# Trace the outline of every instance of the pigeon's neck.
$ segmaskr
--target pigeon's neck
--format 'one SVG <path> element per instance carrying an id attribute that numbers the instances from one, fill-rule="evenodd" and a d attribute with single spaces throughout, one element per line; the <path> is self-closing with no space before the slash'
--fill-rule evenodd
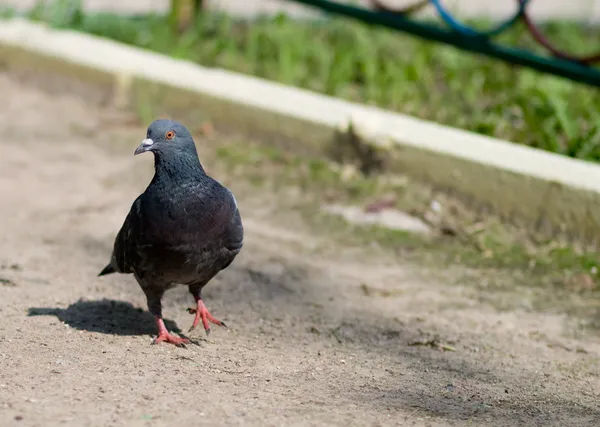
<path id="1" fill-rule="evenodd" d="M 186 154 L 181 154 L 174 158 L 169 156 L 165 156 L 160 153 L 155 152 L 155 175 L 153 181 L 163 182 L 167 181 L 171 182 L 186 181 L 193 179 L 201 180 L 206 178 L 207 176 L 200 162 L 198 156 L 194 153 Z"/>

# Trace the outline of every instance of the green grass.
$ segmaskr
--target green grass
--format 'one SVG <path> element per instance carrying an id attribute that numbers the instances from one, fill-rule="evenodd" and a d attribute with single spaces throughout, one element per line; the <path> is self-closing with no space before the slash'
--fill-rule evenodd
<path id="1" fill-rule="evenodd" d="M 547 279 L 552 283 L 563 284 L 566 279 L 578 274 L 589 274 L 594 283 L 599 280 L 600 266 L 597 251 L 590 252 L 566 243 L 551 240 L 535 241 L 527 231 L 504 223 L 493 215 L 473 212 L 453 198 L 409 179 L 397 179 L 384 175 L 365 176 L 359 173 L 348 174 L 339 165 L 320 159 L 305 159 L 249 141 L 224 143 L 215 149 L 213 164 L 218 161 L 226 165 L 225 169 L 239 180 L 263 186 L 265 193 L 285 194 L 292 187 L 298 188 L 304 196 L 294 198 L 299 210 L 305 204 L 307 211 L 303 217 L 314 226 L 344 237 L 354 244 L 367 246 L 374 241 L 392 251 L 401 252 L 404 259 L 416 259 L 431 258 L 432 263 L 439 266 L 459 265 L 481 270 L 526 271 L 528 278 Z M 430 211 L 431 201 L 436 200 L 446 208 L 439 225 L 430 224 L 435 231 L 435 238 L 425 238 L 408 232 L 392 230 L 377 226 L 352 226 L 335 216 L 314 214 L 323 203 L 363 206 L 392 194 L 396 196 L 395 208 L 423 219 Z M 454 229 L 453 236 L 439 232 L 443 226 Z"/>
<path id="2" fill-rule="evenodd" d="M 208 66 L 225 68 L 355 101 L 376 105 L 444 124 L 582 159 L 600 162 L 600 91 L 594 88 L 429 42 L 395 32 L 340 18 L 317 22 L 293 21 L 282 16 L 259 19 L 253 22 L 237 20 L 222 14 L 208 12 L 200 17 L 193 28 L 181 36 L 170 31 L 166 16 L 121 17 L 108 14 L 87 14 L 74 7 L 65 7 L 68 1 L 63 0 L 46 9 L 37 8 L 29 13 L 32 18 L 110 38 Z M 567 22 L 547 23 L 542 29 L 562 48 L 579 55 L 600 48 L 600 29 Z M 520 24 L 497 40 L 505 44 L 542 52 Z"/>
<path id="3" fill-rule="evenodd" d="M 489 214 L 470 212 L 457 201 L 409 178 L 379 174 L 368 176 L 358 173 L 349 174 L 338 164 L 319 159 L 298 158 L 294 155 L 242 137 L 235 138 L 215 134 L 206 142 L 197 137 L 203 159 L 212 166 L 215 176 L 226 176 L 241 200 L 256 199 L 253 203 L 265 203 L 259 195 L 276 194 L 280 224 L 294 224 L 294 231 L 305 232 L 304 226 L 308 226 L 312 233 L 325 238 L 311 248 L 312 253 L 326 258 L 338 252 L 340 248 L 370 248 L 362 263 L 379 262 L 383 253 L 400 264 L 416 266 L 428 277 L 450 285 L 459 284 L 475 300 L 501 310 L 533 310 L 571 315 L 578 333 L 587 330 L 596 332 L 600 326 L 598 319 L 598 303 L 600 295 L 600 267 L 598 253 L 555 241 L 533 241 L 526 231 L 503 223 Z M 432 224 L 433 236 L 424 236 L 374 225 L 360 225 L 349 223 L 339 216 L 326 213 L 322 210 L 323 204 L 335 203 L 362 207 L 391 194 L 396 196 L 395 208 L 424 219 L 430 211 L 431 201 L 436 200 L 444 207 L 440 224 L 451 223 L 456 231 L 453 235 L 441 232 L 441 227 Z"/>

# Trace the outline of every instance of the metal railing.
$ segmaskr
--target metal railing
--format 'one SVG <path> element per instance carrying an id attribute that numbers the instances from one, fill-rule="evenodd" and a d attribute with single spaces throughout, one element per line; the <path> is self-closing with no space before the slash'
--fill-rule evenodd
<path id="1" fill-rule="evenodd" d="M 527 7 L 533 0 L 515 0 L 518 4 L 517 13 L 488 31 L 480 31 L 467 26 L 455 19 L 439 0 L 417 0 L 413 5 L 400 9 L 392 9 L 384 5 L 377 0 L 372 0 L 373 10 L 352 5 L 325 0 L 284 0 L 314 7 L 326 12 L 336 14 L 410 34 L 428 40 L 450 45 L 465 51 L 481 54 L 511 63 L 594 86 L 600 87 L 600 70 L 590 65 L 600 61 L 600 53 L 583 57 L 577 57 L 559 49 L 550 43 L 534 23 L 527 11 Z M 493 38 L 507 30 L 521 19 L 534 39 L 547 49 L 550 55 L 543 56 L 524 49 L 507 46 L 494 42 Z M 410 14 L 429 4 L 433 5 L 447 28 L 418 21 L 410 18 Z"/>

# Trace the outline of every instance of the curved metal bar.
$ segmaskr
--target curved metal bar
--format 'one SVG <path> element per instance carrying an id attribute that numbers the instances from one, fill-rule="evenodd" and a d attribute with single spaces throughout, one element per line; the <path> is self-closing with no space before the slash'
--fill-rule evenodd
<path id="1" fill-rule="evenodd" d="M 430 2 L 436 9 L 443 21 L 455 31 L 467 36 L 480 37 L 492 37 L 501 33 L 511 26 L 523 15 L 530 0 L 517 0 L 519 4 L 517 12 L 511 17 L 500 23 L 495 27 L 487 31 L 479 31 L 465 25 L 456 20 L 448 11 L 447 9 L 442 6 L 440 0 L 430 0 Z"/>
<path id="2" fill-rule="evenodd" d="M 328 13 L 337 14 L 373 25 L 377 25 L 416 36 L 431 41 L 453 46 L 460 49 L 509 62 L 515 65 L 524 66 L 542 72 L 564 77 L 574 81 L 600 87 L 600 70 L 575 62 L 560 58 L 556 58 L 546 55 L 539 55 L 526 50 L 498 44 L 487 38 L 466 37 L 460 33 L 428 23 L 416 21 L 401 15 L 377 11 L 329 0 L 287 0 L 317 8 Z"/>
<path id="3" fill-rule="evenodd" d="M 407 15 L 420 10 L 429 4 L 430 0 L 421 0 L 413 4 L 404 7 L 398 8 L 392 8 L 384 4 L 378 0 L 371 0 L 371 4 L 375 10 L 380 11 L 401 15 Z"/>
<path id="4" fill-rule="evenodd" d="M 525 23 L 528 30 L 532 36 L 539 44 L 543 46 L 555 56 L 564 59 L 583 64 L 588 64 L 595 63 L 600 61 L 600 52 L 586 56 L 577 57 L 559 49 L 552 44 L 535 24 L 525 10 L 521 17 Z M 525 0 L 517 0 L 517 2 L 521 3 Z"/>

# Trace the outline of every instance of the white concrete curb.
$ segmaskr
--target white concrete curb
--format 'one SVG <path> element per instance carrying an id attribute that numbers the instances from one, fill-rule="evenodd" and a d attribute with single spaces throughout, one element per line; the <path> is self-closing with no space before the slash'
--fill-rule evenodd
<path id="1" fill-rule="evenodd" d="M 80 68 L 97 72 L 111 77 L 119 98 L 131 99 L 130 92 L 135 92 L 136 81 L 148 82 L 183 92 L 198 99 L 197 104 L 207 116 L 222 120 L 240 128 L 286 136 L 316 153 L 330 152 L 336 129 L 345 128 L 350 121 L 368 143 L 385 152 L 384 157 L 390 170 L 404 173 L 456 192 L 505 216 L 548 232 L 560 231 L 571 237 L 593 242 L 600 231 L 600 166 L 593 164 L 443 126 L 376 108 L 350 102 L 219 69 L 210 69 L 101 38 L 71 31 L 57 30 L 23 20 L 0 21 L 0 61 L 7 65 L 34 68 L 35 58 L 44 58 L 69 64 L 69 74 Z"/>

